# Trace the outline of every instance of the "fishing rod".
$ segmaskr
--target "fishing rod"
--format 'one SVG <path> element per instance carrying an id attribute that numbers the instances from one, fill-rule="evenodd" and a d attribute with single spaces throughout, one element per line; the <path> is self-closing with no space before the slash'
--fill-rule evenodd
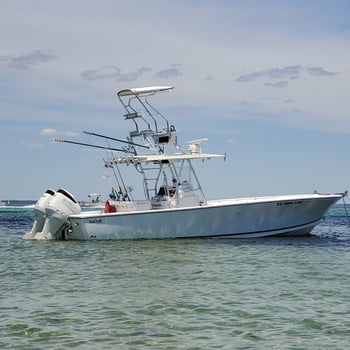
<path id="1" fill-rule="evenodd" d="M 107 136 L 95 133 L 86 131 L 83 131 L 84 134 L 95 136 L 111 140 L 119 142 L 124 143 L 135 146 L 137 146 L 145 148 L 149 148 L 151 147 L 147 146 L 131 142 L 123 140 L 120 139 Z"/>
<path id="2" fill-rule="evenodd" d="M 76 142 L 67 140 L 55 139 L 54 140 L 55 142 L 66 143 L 72 144 L 85 146 L 95 148 L 114 151 L 124 152 L 124 150 L 122 149 L 113 148 L 109 147 L 100 146 L 91 144 Z"/>

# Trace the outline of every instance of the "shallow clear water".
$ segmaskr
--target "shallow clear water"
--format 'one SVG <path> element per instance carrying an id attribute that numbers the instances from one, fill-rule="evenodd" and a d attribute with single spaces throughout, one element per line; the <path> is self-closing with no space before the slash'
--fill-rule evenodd
<path id="1" fill-rule="evenodd" d="M 0 348 L 7 349 L 250 349 L 347 349 L 350 345 L 350 228 L 342 206 L 337 206 L 329 212 L 324 221 L 313 231 L 314 235 L 298 238 L 278 238 L 243 240 L 220 240 L 216 239 L 88 242 L 57 241 L 42 242 L 22 240 L 22 236 L 32 226 L 32 208 L 0 208 L 0 279 L 1 283 L 0 306 Z"/>

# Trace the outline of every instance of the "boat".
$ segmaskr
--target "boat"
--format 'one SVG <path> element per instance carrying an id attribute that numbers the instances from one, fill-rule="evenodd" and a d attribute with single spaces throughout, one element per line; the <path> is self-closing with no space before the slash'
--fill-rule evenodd
<path id="1" fill-rule="evenodd" d="M 0 200 L 0 207 L 4 207 L 7 206 L 8 202 L 7 202 Z"/>
<path id="2" fill-rule="evenodd" d="M 65 140 L 56 141 L 99 148 L 103 148 L 108 155 L 104 160 L 105 167 L 112 170 L 116 178 L 116 192 L 106 201 L 103 210 L 83 211 L 72 193 L 62 188 L 56 191 L 49 189 L 39 199 L 35 206 L 35 218 L 32 230 L 23 238 L 36 239 L 83 240 L 111 240 L 201 238 L 252 238 L 289 235 L 308 235 L 320 221 L 331 206 L 346 195 L 346 193 L 324 194 L 318 193 L 241 198 L 207 200 L 193 165 L 196 160 L 205 161 L 218 158 L 225 159 L 227 154 L 218 154 L 206 153 L 202 149 L 208 140 L 206 138 L 190 141 L 183 148 L 178 142 L 179 133 L 173 124 L 151 104 L 150 100 L 154 95 L 172 91 L 173 86 L 157 86 L 119 90 L 117 95 L 126 112 L 123 116 L 133 127 L 126 139 L 120 139 L 91 132 L 82 131 L 87 134 L 110 141 L 119 142 L 119 148 L 82 143 Z M 127 186 L 120 170 L 125 166 L 134 167 L 140 178 L 145 198 L 136 201 L 133 197 L 133 187 Z"/>

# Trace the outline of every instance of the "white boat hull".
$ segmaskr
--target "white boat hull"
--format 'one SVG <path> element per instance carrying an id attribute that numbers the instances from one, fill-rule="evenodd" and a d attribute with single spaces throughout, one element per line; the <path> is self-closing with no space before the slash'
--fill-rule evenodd
<path id="1" fill-rule="evenodd" d="M 209 201 L 206 205 L 193 207 L 111 213 L 93 212 L 85 212 L 70 216 L 71 228 L 64 233 L 64 239 L 83 240 L 116 240 L 139 239 L 158 239 L 191 238 L 199 237 L 204 238 L 214 237 L 223 238 L 251 238 L 281 235 L 302 235 L 310 233 L 313 228 L 322 218 L 331 205 L 340 199 L 342 195 L 331 195 L 311 194 L 309 195 L 277 196 Z"/>

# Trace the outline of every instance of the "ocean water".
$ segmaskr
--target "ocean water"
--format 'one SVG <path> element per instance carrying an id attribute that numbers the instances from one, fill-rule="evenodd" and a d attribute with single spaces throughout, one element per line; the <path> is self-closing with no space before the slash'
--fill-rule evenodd
<path id="1" fill-rule="evenodd" d="M 276 238 L 243 240 L 205 239 L 181 240 L 94 242 L 53 241 L 45 242 L 22 240 L 23 234 L 31 229 L 33 214 L 32 208 L 22 206 L 29 203 L 9 203 L 17 205 L 0 209 L 0 349 L 346 349 L 350 348 L 350 225 L 343 206 L 337 205 L 329 211 L 320 225 L 314 229 L 313 235 L 296 238 Z"/>

